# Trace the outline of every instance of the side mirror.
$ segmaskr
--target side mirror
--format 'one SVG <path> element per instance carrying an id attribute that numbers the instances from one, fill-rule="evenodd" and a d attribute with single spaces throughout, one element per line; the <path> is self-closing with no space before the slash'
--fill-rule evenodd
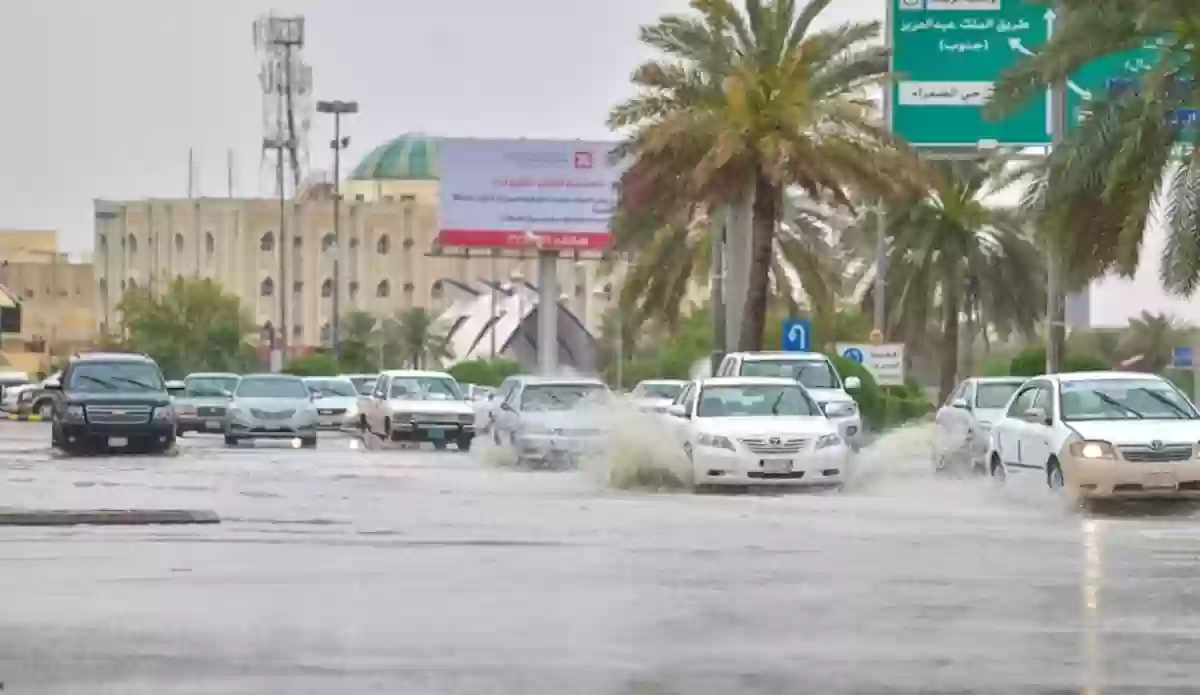
<path id="1" fill-rule="evenodd" d="M 510 403 L 506 401 L 501 403 L 499 407 L 502 411 L 515 412 L 514 408 Z"/>
<path id="2" fill-rule="evenodd" d="M 62 389 L 61 381 L 56 380 L 49 380 L 43 385 L 43 389 L 57 391 Z"/>
<path id="3" fill-rule="evenodd" d="M 851 376 L 844 379 L 844 386 L 847 391 L 858 391 L 861 387 L 861 381 L 859 377 Z"/>
<path id="4" fill-rule="evenodd" d="M 689 415 L 686 407 L 682 405 L 674 404 L 666 407 L 666 413 L 674 417 L 685 419 L 689 419 Z"/>
<path id="5" fill-rule="evenodd" d="M 1024 411 L 1021 418 L 1027 422 L 1037 424 L 1047 424 L 1047 415 L 1044 409 L 1037 407 L 1031 407 Z"/>
<path id="6" fill-rule="evenodd" d="M 967 410 L 971 410 L 970 404 L 964 399 L 959 398 L 952 401 L 950 405 L 954 408 L 959 409 Z"/>

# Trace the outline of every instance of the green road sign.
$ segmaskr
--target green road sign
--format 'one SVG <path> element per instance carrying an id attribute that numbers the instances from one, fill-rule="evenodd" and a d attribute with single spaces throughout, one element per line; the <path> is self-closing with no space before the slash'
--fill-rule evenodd
<path id="1" fill-rule="evenodd" d="M 920 148 L 974 147 L 982 143 L 1010 146 L 1039 147 L 1051 144 L 1052 119 L 1049 92 L 1037 95 L 1029 104 L 999 122 L 984 119 L 983 110 L 994 84 L 1003 71 L 1023 58 L 1035 54 L 1052 33 L 1056 14 L 1049 6 L 1024 0 L 889 0 L 893 71 L 900 76 L 892 89 L 891 125 L 894 132 Z M 1150 46 L 1134 51 L 1113 55 L 1089 65 L 1067 84 L 1068 124 L 1079 121 L 1090 98 L 1103 96 L 1113 79 L 1130 79 L 1147 70 L 1156 49 Z"/>

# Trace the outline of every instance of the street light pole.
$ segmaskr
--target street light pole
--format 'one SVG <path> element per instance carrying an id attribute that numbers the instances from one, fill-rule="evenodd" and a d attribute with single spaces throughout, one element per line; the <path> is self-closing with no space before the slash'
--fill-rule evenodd
<path id="1" fill-rule="evenodd" d="M 358 112 L 358 103 L 353 101 L 318 101 L 316 109 L 320 113 L 329 113 L 334 115 L 334 139 L 330 142 L 334 153 L 333 173 L 334 183 L 333 208 L 333 281 L 331 335 L 331 346 L 334 359 L 340 359 L 340 291 L 341 287 L 340 270 L 340 207 L 341 200 L 340 187 L 340 152 L 348 146 L 350 141 L 349 137 L 342 138 L 340 128 L 340 119 L 342 114 L 354 114 Z"/>
<path id="2" fill-rule="evenodd" d="M 276 149 L 278 154 L 277 167 L 277 182 L 279 197 L 279 236 L 278 241 L 279 257 L 279 283 L 275 290 L 279 293 L 279 326 L 273 351 L 278 353 L 278 363 L 272 360 L 271 371 L 280 371 L 286 358 L 289 335 L 287 329 L 287 302 L 286 259 L 288 244 L 286 225 L 287 203 L 284 157 L 284 152 L 290 148 L 292 143 L 291 139 L 275 139 L 265 138 L 263 142 L 264 149 Z"/>

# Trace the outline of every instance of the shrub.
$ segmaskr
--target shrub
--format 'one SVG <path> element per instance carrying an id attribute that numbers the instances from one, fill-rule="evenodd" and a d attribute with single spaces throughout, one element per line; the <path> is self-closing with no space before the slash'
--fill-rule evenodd
<path id="1" fill-rule="evenodd" d="M 298 357 L 288 361 L 283 367 L 283 373 L 305 377 L 326 376 L 335 376 L 341 373 L 340 365 L 333 357 L 327 354 L 317 352 L 306 356 Z"/>
<path id="2" fill-rule="evenodd" d="M 494 360 L 476 359 L 457 363 L 448 369 L 448 373 L 460 383 L 469 383 L 481 386 L 497 387 L 508 377 L 521 371 L 520 364 L 512 360 L 498 359 Z"/>
<path id="3" fill-rule="evenodd" d="M 1014 376 L 1033 377 L 1045 374 L 1046 349 L 1040 346 L 1034 346 L 1024 349 L 1014 357 L 1010 364 L 1010 374 Z M 1064 371 L 1104 371 L 1111 368 L 1102 358 L 1084 354 L 1074 355 L 1064 355 L 1063 364 Z"/>

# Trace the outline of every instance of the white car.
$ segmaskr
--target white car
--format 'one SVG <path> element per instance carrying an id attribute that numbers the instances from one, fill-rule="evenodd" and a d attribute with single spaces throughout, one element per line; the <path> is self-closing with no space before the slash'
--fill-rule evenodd
<path id="1" fill-rule="evenodd" d="M 851 453 L 835 422 L 828 417 L 803 385 L 790 378 L 747 377 L 715 377 L 691 382 L 667 410 L 692 467 L 694 484 L 698 487 L 728 485 L 746 486 L 764 484 L 813 487 L 840 487 L 844 480 Z"/>
<path id="2" fill-rule="evenodd" d="M 861 388 L 860 380 L 853 376 L 843 379 L 829 359 L 824 354 L 804 352 L 738 352 L 725 355 L 715 376 L 780 377 L 793 379 L 803 384 L 828 417 L 838 425 L 839 432 L 843 438 L 854 450 L 864 442 L 861 418 L 857 404 L 849 393 Z"/>
<path id="3" fill-rule="evenodd" d="M 498 404 L 490 430 L 495 444 L 509 447 L 522 465 L 534 465 L 546 467 L 567 467 L 577 465 L 585 455 L 595 450 L 609 430 L 602 407 L 612 402 L 613 395 L 606 385 L 598 379 L 583 377 L 553 377 L 523 376 L 516 379 L 504 399 Z"/>
<path id="4" fill-rule="evenodd" d="M 360 416 L 367 432 L 399 442 L 431 442 L 437 450 L 446 449 L 449 443 L 454 443 L 459 451 L 469 451 L 476 433 L 474 410 L 467 401 L 454 378 L 443 372 L 412 370 L 390 370 L 380 374 L 370 397 L 360 409 Z"/>
<path id="5" fill-rule="evenodd" d="M 987 473 L 986 460 L 988 439 L 992 427 L 1003 418 L 1011 396 L 1027 381 L 1027 377 L 977 377 L 963 380 L 935 415 L 934 435 L 932 441 L 932 459 L 935 473 L 956 472 Z"/>
<path id="6" fill-rule="evenodd" d="M 1028 380 L 1007 405 L 1005 416 L 992 428 L 988 451 L 989 473 L 995 478 L 1031 490 L 1063 491 L 1073 499 L 1167 497 L 1200 497 L 1200 412 L 1172 383 L 1157 375 L 1122 372 L 1090 372 L 1047 375 Z"/>
<path id="7" fill-rule="evenodd" d="M 638 383 L 629 395 L 638 409 L 647 412 L 665 412 L 666 409 L 682 391 L 687 384 L 687 380 L 656 379 L 654 380 L 645 380 Z"/>
<path id="8" fill-rule="evenodd" d="M 314 403 L 318 410 L 320 427 L 324 429 L 339 429 L 356 426 L 359 422 L 359 393 L 357 388 L 348 377 L 304 377 L 304 382 L 314 398 Z"/>

